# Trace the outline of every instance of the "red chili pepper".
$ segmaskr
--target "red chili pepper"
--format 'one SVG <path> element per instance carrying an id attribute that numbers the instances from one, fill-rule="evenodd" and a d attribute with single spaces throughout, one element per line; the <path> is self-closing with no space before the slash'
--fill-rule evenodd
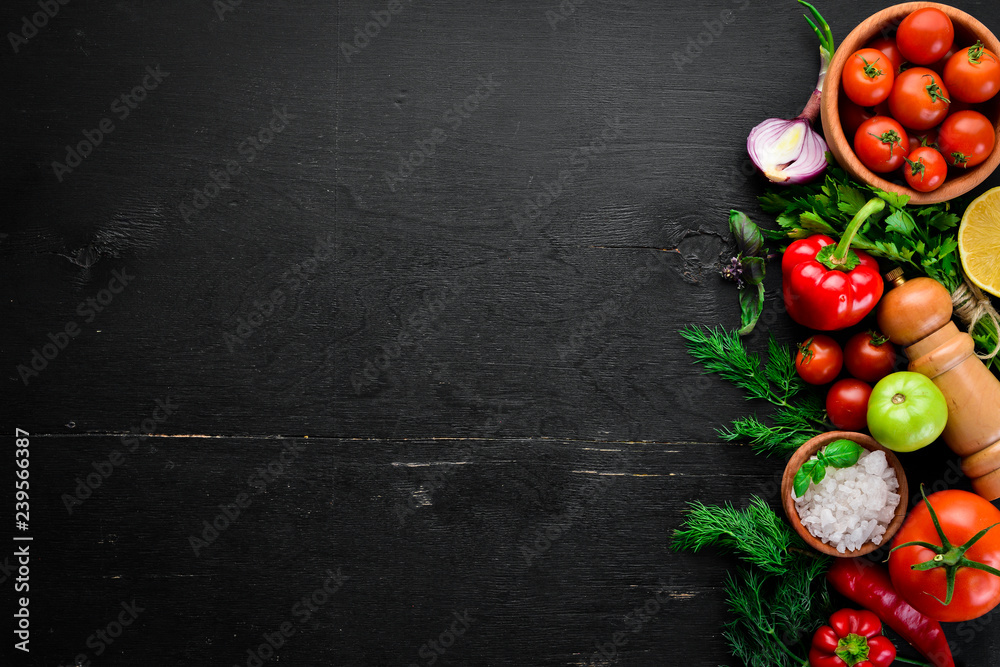
<path id="1" fill-rule="evenodd" d="M 927 658 L 937 667 L 955 667 L 954 659 L 940 623 L 913 608 L 895 591 L 886 568 L 859 558 L 851 559 L 836 559 L 827 574 L 828 580 L 834 589 L 855 603 L 873 612 L 886 624 Z"/>
<path id="2" fill-rule="evenodd" d="M 812 329 L 826 331 L 842 329 L 857 324 L 873 309 L 883 294 L 884 286 L 877 261 L 865 252 L 851 250 L 850 245 L 857 231 L 867 218 L 883 209 L 886 203 L 880 198 L 873 198 L 859 210 L 847 227 L 839 243 L 827 236 L 819 234 L 798 240 L 789 245 L 782 258 L 783 294 L 788 314 L 797 322 Z"/>
<path id="3" fill-rule="evenodd" d="M 896 649 L 889 639 L 881 635 L 882 624 L 878 617 L 870 611 L 843 609 L 831 615 L 829 625 L 823 626 L 814 635 L 809 656 L 809 667 L 889 667 L 896 658 Z"/>

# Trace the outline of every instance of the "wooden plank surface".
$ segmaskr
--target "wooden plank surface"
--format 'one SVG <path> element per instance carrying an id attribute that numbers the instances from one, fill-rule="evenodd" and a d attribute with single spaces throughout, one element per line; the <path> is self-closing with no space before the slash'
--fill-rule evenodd
<path id="1" fill-rule="evenodd" d="M 705 4 L 624 0 L 571 3 L 402 1 L 386 18 L 387 2 L 71 2 L 25 43 L 1 49 L 8 103 L 2 106 L 0 254 L 4 424 L 32 432 L 38 594 L 31 655 L 14 664 L 67 665 L 80 653 L 96 664 L 248 664 L 247 652 L 288 621 L 294 632 L 269 661 L 298 665 L 431 664 L 424 644 L 446 632 L 468 608 L 475 621 L 435 662 L 440 665 L 587 665 L 609 660 L 598 651 L 651 598 L 661 606 L 611 661 L 621 665 L 724 664 L 722 579 L 732 559 L 672 554 L 667 541 L 687 500 L 743 503 L 754 492 L 773 500 L 782 464 L 718 442 L 715 428 L 753 409 L 734 388 L 697 374 L 676 331 L 685 324 L 736 324 L 736 291 L 717 276 L 727 249 L 726 212 L 738 207 L 764 223 L 754 199 L 764 188 L 745 157 L 745 134 L 764 117 L 796 115 L 815 81 L 815 40 L 795 3 L 723 0 Z M 967 667 L 998 664 L 1000 644 L 987 623 L 950 630 Z M 197 556 L 188 540 L 244 492 L 252 503 Z M 99 657 L 87 639 L 134 599 L 143 612 Z M 839 39 L 882 4 L 831 3 L 821 7 Z M 339 569 L 350 578 L 306 621 L 291 609 Z M 68 172 L 52 166 L 105 121 L 100 144 Z M 265 483 L 254 471 L 278 459 L 285 442 L 305 449 L 280 475 Z M 944 479 L 942 453 L 916 456 L 911 481 Z M 1000 30 L 996 3 L 971 0 L 953 3 Z M 786 341 L 804 334 L 772 309 L 762 327 Z M 69 513 L 65 497 L 94 472 L 102 484 Z M 17 0 L 2 25 L 15 32 L 39 5 Z M 559 537 L 529 563 L 524 550 L 546 531 Z M 779 277 L 772 270 L 768 298 L 778 299 Z"/>

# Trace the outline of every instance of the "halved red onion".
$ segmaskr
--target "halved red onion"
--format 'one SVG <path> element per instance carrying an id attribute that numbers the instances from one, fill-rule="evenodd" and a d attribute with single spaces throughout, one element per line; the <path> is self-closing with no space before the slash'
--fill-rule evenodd
<path id="1" fill-rule="evenodd" d="M 792 184 L 808 182 L 822 173 L 827 165 L 825 154 L 828 149 L 826 142 L 813 128 L 809 118 L 790 119 L 767 119 L 752 129 L 747 139 L 747 150 L 754 163 L 770 181 L 777 183 Z"/>

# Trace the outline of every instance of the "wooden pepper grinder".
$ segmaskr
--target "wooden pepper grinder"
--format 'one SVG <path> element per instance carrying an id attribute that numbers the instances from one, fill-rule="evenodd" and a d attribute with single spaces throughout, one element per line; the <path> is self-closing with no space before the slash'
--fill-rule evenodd
<path id="1" fill-rule="evenodd" d="M 876 313 L 879 326 L 892 342 L 903 346 L 910 361 L 909 369 L 929 377 L 945 396 L 948 406 L 948 422 L 942 436 L 950 448 L 962 458 L 962 470 L 971 480 L 976 493 L 991 501 L 1000 498 L 1000 382 L 974 353 L 974 341 L 968 333 L 960 331 L 952 320 L 953 304 L 948 290 L 937 281 L 924 276 L 906 281 L 900 268 L 886 274 L 886 281 L 894 286 L 883 298 Z"/>

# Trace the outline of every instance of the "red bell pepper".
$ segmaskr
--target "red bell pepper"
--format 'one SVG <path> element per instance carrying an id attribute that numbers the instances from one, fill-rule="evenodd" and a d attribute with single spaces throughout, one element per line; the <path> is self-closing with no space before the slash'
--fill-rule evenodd
<path id="1" fill-rule="evenodd" d="M 815 633 L 809 655 L 809 667 L 889 667 L 896 658 L 896 649 L 889 639 L 882 635 L 882 624 L 878 617 L 870 611 L 843 609 L 831 615 L 829 625 L 823 626 Z"/>
<path id="2" fill-rule="evenodd" d="M 851 250 L 850 245 L 857 231 L 867 218 L 883 209 L 886 202 L 874 197 L 859 210 L 847 227 L 839 243 L 827 236 L 819 234 L 798 240 L 789 245 L 782 258 L 783 295 L 788 314 L 797 322 L 814 330 L 828 331 L 842 329 L 857 324 L 876 306 L 884 291 L 883 280 L 876 260 L 864 252 Z"/>

